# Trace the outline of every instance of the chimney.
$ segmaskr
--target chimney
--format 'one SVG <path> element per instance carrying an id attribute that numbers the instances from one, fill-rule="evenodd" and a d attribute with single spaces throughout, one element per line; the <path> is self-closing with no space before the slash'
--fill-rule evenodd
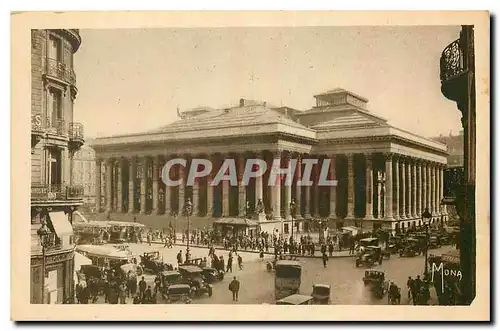
<path id="1" fill-rule="evenodd" d="M 242 97 L 239 102 L 239 106 L 242 107 L 245 105 L 245 101 Z"/>

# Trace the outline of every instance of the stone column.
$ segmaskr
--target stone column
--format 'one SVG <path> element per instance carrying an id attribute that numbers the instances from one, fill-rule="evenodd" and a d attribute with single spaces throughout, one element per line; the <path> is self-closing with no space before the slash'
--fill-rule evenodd
<path id="1" fill-rule="evenodd" d="M 199 205 L 199 180 L 200 179 L 196 178 L 193 183 L 192 190 L 192 204 L 193 216 L 197 216 L 200 214 Z"/>
<path id="2" fill-rule="evenodd" d="M 141 169 L 140 176 L 141 174 L 140 189 L 140 209 L 139 213 L 141 214 L 145 214 L 146 210 L 146 198 L 147 194 L 146 189 L 147 169 L 147 157 L 143 157 L 141 162 Z"/>
<path id="3" fill-rule="evenodd" d="M 158 214 L 159 211 L 158 206 L 158 189 L 159 171 L 158 162 L 159 164 L 158 156 L 153 156 L 152 161 L 152 214 Z"/>
<path id="4" fill-rule="evenodd" d="M 394 215 L 396 219 L 400 219 L 400 175 L 400 161 L 399 156 L 395 155 L 393 156 L 395 169 L 394 176 L 395 189 L 394 196 L 395 201 L 394 202 Z M 386 196 L 388 194 L 386 189 Z M 386 184 L 386 188 L 387 188 L 388 184 Z M 386 180 L 387 182 L 387 177 Z M 386 209 L 387 211 L 387 206 Z"/>
<path id="5" fill-rule="evenodd" d="M 165 185 L 164 197 L 165 205 L 165 210 L 164 214 L 167 216 L 170 216 L 172 211 L 171 208 L 171 186 L 167 185 Z M 161 168 L 162 170 L 164 165 L 168 160 L 168 156 L 164 156 L 164 163 Z"/>
<path id="6" fill-rule="evenodd" d="M 129 160 L 129 177 L 128 198 L 128 213 L 133 213 L 134 211 L 134 181 L 136 177 L 136 158 L 132 156 Z"/>
<path id="7" fill-rule="evenodd" d="M 120 159 L 116 161 L 117 179 L 117 212 L 122 213 L 123 211 L 123 190 L 122 169 L 123 161 L 124 160 Z"/>
<path id="8" fill-rule="evenodd" d="M 417 218 L 421 218 L 422 212 L 422 197 L 423 179 L 422 164 L 420 160 L 418 160 L 416 164 L 417 172 L 417 185 L 416 187 L 418 192 L 417 193 L 417 209 L 416 216 Z"/>
<path id="9" fill-rule="evenodd" d="M 281 218 L 281 183 L 280 176 L 277 176 L 277 180 L 271 188 L 271 203 L 273 211 L 274 217 L 274 219 L 280 220 Z M 274 159 L 282 160 L 281 159 L 281 151 L 275 151 L 273 154 L 273 163 L 272 167 L 273 167 L 272 171 L 279 171 L 280 166 L 279 163 L 276 165 L 274 165 Z"/>
<path id="10" fill-rule="evenodd" d="M 179 186 L 178 187 L 178 215 L 181 216 L 182 214 L 185 203 L 185 171 L 184 166 L 180 165 L 177 165 L 179 170 L 179 178 L 181 181 Z"/>
<path id="11" fill-rule="evenodd" d="M 406 169 L 406 179 L 407 183 L 406 194 L 406 205 L 405 214 L 407 218 L 411 218 L 412 214 L 412 181 L 411 170 L 412 166 L 411 163 L 411 159 L 407 159 L 406 164 L 405 171 Z"/>
<path id="12" fill-rule="evenodd" d="M 295 204 L 296 202 L 296 218 L 300 218 L 301 216 L 301 192 L 302 186 L 296 185 Z M 301 178 L 302 157 L 299 153 L 296 157 L 297 164 L 296 165 L 295 180 L 296 184 Z"/>
<path id="13" fill-rule="evenodd" d="M 311 192 L 312 186 L 305 186 L 304 193 L 305 206 L 304 211 L 304 218 L 311 218 L 310 206 L 311 196 Z"/>
<path id="14" fill-rule="evenodd" d="M 392 172 L 392 160 L 393 156 L 390 152 L 385 155 L 386 158 L 385 165 L 386 178 L 385 183 L 385 213 L 384 211 L 385 216 L 385 220 L 391 221 L 394 220 L 393 213 L 393 194 L 392 183 L 393 179 Z"/>
<path id="15" fill-rule="evenodd" d="M 247 215 L 246 207 L 247 201 L 246 192 L 246 188 L 243 181 L 243 177 L 245 166 L 245 156 L 243 155 L 239 155 L 237 159 L 238 185 L 238 213 L 239 217 L 246 217 Z"/>
<path id="16" fill-rule="evenodd" d="M 313 181 L 314 197 L 313 208 L 311 211 L 311 215 L 314 217 L 320 217 L 320 212 L 319 208 L 321 203 L 320 200 L 320 189 L 318 184 L 319 174 L 321 168 L 321 164 L 322 164 L 320 156 L 316 156 L 317 160 L 318 158 L 318 163 L 313 166 Z"/>
<path id="17" fill-rule="evenodd" d="M 112 171 L 113 163 L 112 159 L 108 159 L 107 161 L 106 159 L 106 206 L 107 204 L 106 210 L 108 213 L 112 211 Z"/>
<path id="18" fill-rule="evenodd" d="M 214 203 L 213 198 L 214 188 L 211 184 L 211 183 L 213 179 L 213 173 L 215 170 L 214 168 L 211 173 L 207 176 L 207 216 L 212 218 L 213 214 L 213 205 Z M 214 162 L 213 158 L 211 161 Z"/>
<path id="19" fill-rule="evenodd" d="M 418 218 L 417 209 L 417 179 L 416 164 L 414 159 L 411 164 L 412 176 L 412 186 L 411 184 L 412 190 L 411 192 L 412 196 L 411 213 L 413 217 L 414 218 Z"/>
<path id="20" fill-rule="evenodd" d="M 421 163 L 421 173 L 422 181 L 421 186 L 422 190 L 421 194 L 422 200 L 421 212 L 419 216 L 421 217 L 422 213 L 426 210 L 425 209 L 429 207 L 427 197 L 428 190 L 427 189 L 427 165 L 424 160 Z"/>
<path id="21" fill-rule="evenodd" d="M 98 158 L 97 160 L 96 158 L 95 173 L 95 199 L 96 211 L 99 213 L 101 210 L 101 166 L 102 160 Z"/>
<path id="22" fill-rule="evenodd" d="M 222 216 L 225 217 L 229 216 L 229 198 L 230 200 L 229 191 L 229 181 L 227 180 L 223 180 L 222 183 Z"/>
<path id="23" fill-rule="evenodd" d="M 430 163 L 427 163 L 426 166 L 426 208 L 428 208 L 429 212 L 432 212 L 431 192 L 431 167 Z"/>
<path id="24" fill-rule="evenodd" d="M 440 199 L 443 199 L 444 197 L 444 172 L 445 166 L 443 163 L 440 168 Z M 442 213 L 445 217 L 446 216 L 448 215 L 446 207 L 447 207 L 446 205 L 442 205 Z"/>
<path id="25" fill-rule="evenodd" d="M 365 186 L 366 192 L 366 208 L 365 219 L 369 220 L 373 219 L 373 189 L 374 185 L 373 178 L 373 166 L 372 162 L 373 162 L 372 156 L 371 154 L 367 154 L 365 155 L 366 165 L 366 188 Z"/>
<path id="26" fill-rule="evenodd" d="M 284 159 L 285 157 L 285 168 L 289 169 L 289 171 L 286 175 L 286 178 L 284 183 L 283 181 L 283 185 L 285 185 L 284 197 L 283 198 L 285 202 L 284 207 L 285 219 L 292 221 L 290 206 L 291 201 L 292 197 L 292 188 L 291 183 L 293 182 L 293 178 L 289 185 L 288 186 L 286 182 L 289 180 L 289 176 L 293 176 L 293 174 L 290 170 L 291 164 L 291 156 L 290 152 L 285 152 Z"/>
<path id="27" fill-rule="evenodd" d="M 330 189 L 330 217 L 332 217 L 336 218 L 336 200 L 337 186 L 331 186 Z M 333 154 L 331 157 L 330 169 L 331 179 L 334 180 L 338 180 L 336 174 L 336 158 Z"/>
<path id="28" fill-rule="evenodd" d="M 435 215 L 437 215 L 438 207 L 437 209 L 438 201 L 438 196 L 437 191 L 438 193 L 437 182 L 437 168 L 435 162 L 432 167 L 432 175 L 433 195 L 433 210 L 432 214 Z"/>
<path id="29" fill-rule="evenodd" d="M 260 200 L 264 205 L 263 196 L 263 175 L 259 176 L 258 175 L 255 179 L 255 207 L 256 211 L 258 209 L 256 208 Z M 263 215 L 265 212 L 266 211 L 262 211 L 261 215 Z M 261 154 L 261 157 L 263 157 L 263 154 Z M 260 155 L 256 155 L 257 158 Z"/>
<path id="30" fill-rule="evenodd" d="M 354 165 L 353 154 L 347 154 L 347 179 L 348 183 L 347 196 L 347 214 L 346 218 L 348 219 L 352 219 L 355 217 L 354 210 L 355 189 L 354 184 Z"/>
<path id="31" fill-rule="evenodd" d="M 405 159 L 401 159 L 400 164 L 400 170 L 401 180 L 400 178 L 401 186 L 401 202 L 400 211 L 399 216 L 400 214 L 400 219 L 405 219 L 406 217 L 406 161 Z"/>

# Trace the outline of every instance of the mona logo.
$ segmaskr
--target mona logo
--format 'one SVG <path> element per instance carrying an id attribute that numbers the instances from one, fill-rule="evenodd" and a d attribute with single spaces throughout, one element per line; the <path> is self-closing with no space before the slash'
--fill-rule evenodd
<path id="1" fill-rule="evenodd" d="M 444 264 L 441 262 L 440 264 L 432 263 L 431 270 L 431 282 L 434 282 L 435 273 L 437 272 L 439 277 L 440 274 L 441 280 L 441 291 L 444 292 L 444 278 L 445 276 L 449 277 L 449 276 L 458 278 L 459 282 L 462 278 L 462 275 L 460 270 L 450 269 L 446 269 L 444 268 Z"/>

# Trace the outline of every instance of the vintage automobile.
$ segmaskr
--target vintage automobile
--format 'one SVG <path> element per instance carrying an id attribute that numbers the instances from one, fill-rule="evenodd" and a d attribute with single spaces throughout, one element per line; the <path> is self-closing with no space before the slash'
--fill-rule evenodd
<path id="1" fill-rule="evenodd" d="M 417 255 L 421 254 L 421 249 L 420 244 L 418 240 L 414 238 L 408 238 L 406 242 L 406 245 L 401 249 L 400 253 L 400 257 L 413 257 Z"/>
<path id="2" fill-rule="evenodd" d="M 184 283 L 189 284 L 191 288 L 192 296 L 196 296 L 198 297 L 206 293 L 208 296 L 212 296 L 212 285 L 208 284 L 203 278 L 203 271 L 200 267 L 192 265 L 183 265 L 179 266 L 178 270 L 182 277 Z"/>
<path id="3" fill-rule="evenodd" d="M 164 300 L 165 298 L 166 303 L 174 303 L 178 304 L 180 303 L 191 304 L 191 287 L 187 284 L 171 284 L 166 290 L 163 294 Z"/>
<path id="4" fill-rule="evenodd" d="M 280 260 L 276 262 L 275 269 L 275 299 L 278 300 L 293 294 L 297 294 L 299 292 L 301 281 L 302 269 L 301 265 L 299 261 L 291 260 Z"/>
<path id="5" fill-rule="evenodd" d="M 295 294 L 288 296 L 277 301 L 275 305 L 311 305 L 313 301 L 314 298 L 312 296 L 296 294 Z"/>
<path id="6" fill-rule="evenodd" d="M 363 253 L 362 254 L 357 256 L 356 261 L 356 267 L 363 266 L 371 267 L 376 263 L 381 264 L 382 262 L 382 252 L 380 247 L 376 246 L 366 246 Z"/>
<path id="7" fill-rule="evenodd" d="M 440 242 L 439 237 L 434 235 L 430 235 L 429 238 L 428 244 L 428 248 L 432 249 L 436 248 L 440 248 L 442 246 Z"/>
<path id="8" fill-rule="evenodd" d="M 371 270 L 366 270 L 363 279 L 364 284 L 370 286 L 370 289 L 374 295 L 378 298 L 382 298 L 387 292 L 389 284 L 385 279 L 385 271 L 380 270 L 369 269 Z"/>
<path id="9" fill-rule="evenodd" d="M 299 260 L 297 256 L 296 255 L 288 254 L 280 254 L 277 259 L 273 259 L 272 261 L 268 261 L 266 264 L 267 271 L 272 272 L 276 267 L 276 263 L 279 261 L 284 260 L 293 261 L 297 261 Z"/>
<path id="10" fill-rule="evenodd" d="M 204 267 L 203 269 L 202 267 L 204 279 L 210 284 L 213 283 L 218 280 L 218 281 L 222 281 L 224 278 L 224 271 L 222 270 L 218 270 L 214 268 L 208 267 Z"/>
<path id="11" fill-rule="evenodd" d="M 207 263 L 206 258 L 193 258 L 188 260 L 187 260 L 183 263 L 180 265 L 195 265 L 200 267 L 201 268 L 206 267 L 207 265 Z"/>
<path id="12" fill-rule="evenodd" d="M 140 257 L 141 261 L 140 264 L 143 268 L 143 270 L 155 274 L 161 273 L 162 271 L 169 270 L 173 270 L 173 265 L 166 263 L 164 263 L 160 257 L 160 251 L 153 251 L 151 252 L 144 252 Z"/>
<path id="13" fill-rule="evenodd" d="M 374 246 L 378 246 L 378 238 L 372 237 L 368 237 L 370 238 L 364 238 L 359 240 L 359 244 L 361 247 Z"/>
<path id="14" fill-rule="evenodd" d="M 313 297 L 313 304 L 318 304 L 327 305 L 331 303 L 330 299 L 331 287 L 330 285 L 322 284 L 314 284 L 311 296 Z"/>

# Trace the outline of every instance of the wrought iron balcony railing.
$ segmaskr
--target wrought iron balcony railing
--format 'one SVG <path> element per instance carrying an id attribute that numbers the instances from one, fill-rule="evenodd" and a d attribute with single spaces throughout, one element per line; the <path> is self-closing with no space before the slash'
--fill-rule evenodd
<path id="1" fill-rule="evenodd" d="M 61 80 L 69 83 L 75 86 L 76 80 L 76 76 L 74 71 L 71 67 L 60 61 L 51 58 L 47 58 L 46 61 L 45 72 L 47 75 L 52 76 Z"/>
<path id="2" fill-rule="evenodd" d="M 83 199 L 84 191 L 83 186 L 79 185 L 44 184 L 31 184 L 31 200 L 41 201 L 52 200 L 64 200 Z"/>
<path id="3" fill-rule="evenodd" d="M 74 122 L 70 122 L 69 125 L 69 138 L 75 140 L 75 139 L 82 140 L 83 140 L 84 134 L 84 129 L 82 124 L 80 123 Z"/>
<path id="4" fill-rule="evenodd" d="M 443 51 L 440 60 L 440 77 L 441 81 L 446 81 L 453 78 L 466 72 L 467 70 L 465 63 L 464 51 L 463 51 L 460 39 L 457 39 L 446 47 Z"/>
<path id="5" fill-rule="evenodd" d="M 53 133 L 60 135 L 67 135 L 67 131 L 65 129 L 65 121 L 62 119 L 46 117 L 46 123 L 47 131 Z"/>

